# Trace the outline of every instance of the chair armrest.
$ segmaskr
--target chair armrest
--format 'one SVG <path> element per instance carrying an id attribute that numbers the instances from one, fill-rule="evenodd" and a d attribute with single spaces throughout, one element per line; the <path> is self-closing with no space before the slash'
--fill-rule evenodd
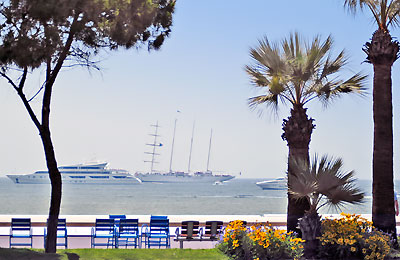
<path id="1" fill-rule="evenodd" d="M 204 233 L 203 228 L 204 227 L 200 227 L 199 230 L 199 235 L 201 240 L 203 236 L 203 231 Z"/>
<path id="2" fill-rule="evenodd" d="M 148 228 L 149 228 L 147 224 L 143 224 L 141 227 L 141 233 L 142 235 L 145 234 L 149 233 Z"/>
<path id="3" fill-rule="evenodd" d="M 177 237 L 179 237 L 180 233 L 180 229 L 178 226 L 175 231 L 176 238 Z"/>

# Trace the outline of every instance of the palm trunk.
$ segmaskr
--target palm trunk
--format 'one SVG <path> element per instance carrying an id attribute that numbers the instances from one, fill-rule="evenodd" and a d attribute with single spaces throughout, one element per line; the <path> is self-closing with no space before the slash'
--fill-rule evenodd
<path id="1" fill-rule="evenodd" d="M 319 241 L 317 238 L 321 236 L 321 221 L 320 217 L 316 211 L 311 211 L 299 220 L 299 223 L 300 229 L 302 233 L 302 237 L 305 241 L 304 248 L 304 257 L 308 259 L 313 257 L 317 255 L 318 249 Z"/>
<path id="2" fill-rule="evenodd" d="M 291 111 L 291 115 L 287 120 L 285 119 L 283 123 L 283 128 L 284 133 L 282 135 L 283 140 L 286 140 L 289 148 L 289 152 L 288 159 L 289 161 L 293 158 L 309 161 L 309 144 L 311 140 L 311 135 L 314 128 L 312 117 L 309 119 L 306 113 L 306 109 L 301 105 L 294 105 Z M 306 199 L 295 200 L 292 195 L 288 193 L 287 227 L 287 230 L 297 232 L 301 237 L 301 232 L 298 226 L 298 220 L 303 216 L 310 206 Z M 291 176 L 290 168 L 288 165 L 288 182 L 290 182 Z"/>
<path id="3" fill-rule="evenodd" d="M 61 175 L 58 169 L 56 160 L 54 150 L 51 139 L 50 130 L 46 128 L 40 132 L 45 153 L 46 161 L 49 172 L 49 176 L 51 183 L 51 199 L 50 204 L 49 215 L 47 225 L 47 232 L 45 252 L 48 253 L 56 253 L 57 234 L 58 216 L 59 216 L 61 201 L 62 190 L 62 186 Z"/>
<path id="4" fill-rule="evenodd" d="M 399 49 L 398 41 L 393 41 L 389 32 L 379 29 L 373 35 L 371 43 L 367 43 L 364 50 L 368 56 L 367 60 L 373 64 L 374 71 L 373 92 L 373 109 L 374 131 L 373 162 L 373 194 L 372 219 L 374 226 L 383 231 L 392 234 L 396 239 L 396 230 L 394 200 L 393 167 L 393 126 L 392 103 L 392 93 L 391 68 L 398 55 Z"/>

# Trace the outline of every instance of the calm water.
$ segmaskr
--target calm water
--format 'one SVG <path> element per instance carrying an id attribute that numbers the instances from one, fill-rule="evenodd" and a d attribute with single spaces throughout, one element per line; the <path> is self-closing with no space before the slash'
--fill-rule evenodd
<path id="1" fill-rule="evenodd" d="M 261 179 L 236 179 L 222 185 L 216 185 L 200 183 L 196 184 L 164 184 L 144 183 L 140 185 L 66 185 L 63 189 L 63 198 L 61 208 L 61 214 L 70 215 L 112 214 L 121 213 L 130 215 L 153 214 L 178 215 L 182 214 L 205 215 L 221 214 L 226 215 L 235 214 L 242 215 L 282 214 L 286 213 L 287 200 L 285 191 L 273 190 L 262 190 L 254 184 Z M 15 184 L 7 178 L 0 178 L 0 214 L 37 214 L 44 215 L 48 214 L 50 190 L 50 185 L 42 184 Z M 357 213 L 371 213 L 371 181 L 360 180 L 358 185 L 366 194 L 365 203 L 355 206 L 348 206 L 342 211 Z M 336 210 L 324 208 L 323 213 L 336 213 Z M 396 187 L 400 187 L 400 183 L 396 181 Z"/>

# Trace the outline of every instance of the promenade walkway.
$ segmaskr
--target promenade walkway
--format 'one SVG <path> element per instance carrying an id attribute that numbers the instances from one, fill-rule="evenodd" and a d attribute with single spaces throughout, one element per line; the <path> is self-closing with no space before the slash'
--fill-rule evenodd
<path id="1" fill-rule="evenodd" d="M 264 223 L 268 222 L 272 225 L 278 228 L 286 228 L 286 214 L 267 214 L 265 215 L 169 215 L 170 225 L 170 234 L 174 237 L 176 228 L 180 227 L 182 221 L 189 220 L 195 220 L 199 221 L 202 227 L 206 221 L 213 220 L 218 220 L 223 221 L 225 225 L 234 220 L 242 220 L 247 221 L 248 226 L 257 223 Z M 94 225 L 96 218 L 108 218 L 108 215 L 60 215 L 60 218 L 66 218 L 67 222 L 68 236 L 68 246 L 70 249 L 79 248 L 90 248 L 90 241 L 91 229 Z M 0 215 L 0 247 L 9 248 L 9 235 L 11 218 L 31 218 L 33 230 L 33 248 L 43 248 L 44 241 L 43 236 L 47 218 L 47 215 Z M 217 242 L 203 241 L 198 241 L 194 242 L 188 242 L 184 243 L 184 248 L 203 249 L 214 248 Z M 143 225 L 148 225 L 150 220 L 150 215 L 127 215 L 126 218 L 138 218 L 140 223 L 139 228 Z M 171 248 L 179 248 L 179 242 L 174 242 L 171 236 Z M 400 218 L 396 217 L 398 232 L 400 231 Z M 366 214 L 361 216 L 371 220 L 371 214 Z M 338 214 L 327 214 L 323 217 L 329 216 L 338 217 Z"/>

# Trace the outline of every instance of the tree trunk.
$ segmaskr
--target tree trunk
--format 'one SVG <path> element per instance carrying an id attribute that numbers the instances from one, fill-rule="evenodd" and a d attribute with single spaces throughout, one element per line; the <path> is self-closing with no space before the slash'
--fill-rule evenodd
<path id="1" fill-rule="evenodd" d="M 291 116 L 283 120 L 283 130 L 282 139 L 287 141 L 289 152 L 288 158 L 289 162 L 292 158 L 296 158 L 309 161 L 309 144 L 311 140 L 311 135 L 314 127 L 312 118 L 309 119 L 306 113 L 307 109 L 300 105 L 294 105 L 291 111 Z M 298 219 L 304 216 L 305 212 L 309 209 L 310 206 L 306 198 L 298 200 L 294 199 L 291 194 L 288 193 L 287 227 L 287 231 L 292 231 L 298 233 L 301 237 L 301 232 L 298 226 Z M 288 163 L 288 183 L 291 178 L 290 168 Z"/>
<path id="2" fill-rule="evenodd" d="M 389 32 L 379 29 L 373 35 L 371 43 L 366 43 L 364 50 L 368 55 L 367 60 L 373 64 L 374 71 L 373 90 L 373 109 L 374 131 L 373 158 L 373 194 L 372 219 L 374 226 L 383 231 L 391 234 L 396 238 L 396 230 L 394 200 L 393 165 L 393 136 L 392 91 L 391 68 L 398 55 L 399 49 L 398 41 L 393 41 Z"/>
<path id="3" fill-rule="evenodd" d="M 47 225 L 47 232 L 45 252 L 48 253 L 56 253 L 57 234 L 58 216 L 59 216 L 61 201 L 62 190 L 62 186 L 61 175 L 58 169 L 53 146 L 51 139 L 51 136 L 49 128 L 44 127 L 40 133 L 45 153 L 46 161 L 49 172 L 49 176 L 51 183 L 51 199 L 50 204 L 49 215 Z"/>

